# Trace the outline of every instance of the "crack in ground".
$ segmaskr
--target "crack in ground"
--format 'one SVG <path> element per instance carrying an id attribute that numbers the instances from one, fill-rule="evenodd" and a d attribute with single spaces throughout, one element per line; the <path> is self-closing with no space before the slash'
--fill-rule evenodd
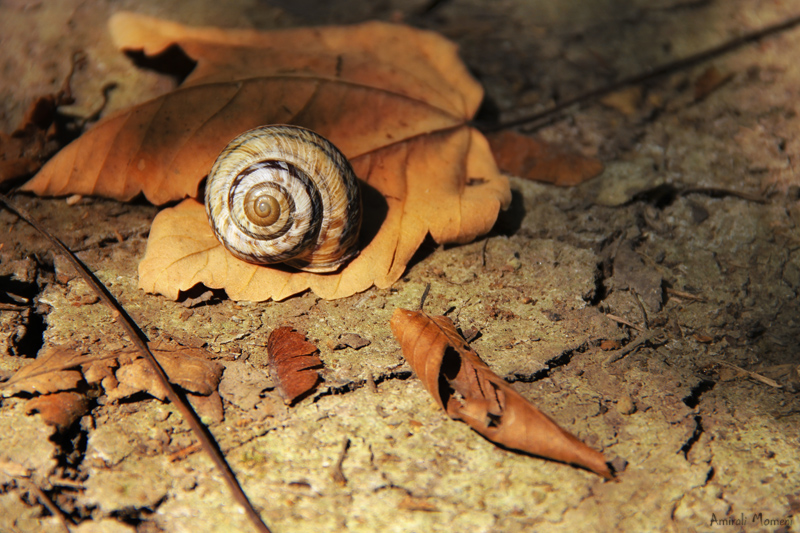
<path id="1" fill-rule="evenodd" d="M 689 438 L 679 450 L 678 452 L 684 454 L 684 458 L 688 460 L 688 454 L 691 450 L 694 445 L 700 438 L 700 437 L 704 431 L 702 424 L 702 417 L 698 415 L 694 416 L 695 424 L 695 428 L 692 435 Z"/>
<path id="2" fill-rule="evenodd" d="M 530 374 L 523 374 L 517 373 L 504 377 L 504 380 L 509 383 L 519 382 L 530 383 L 538 381 L 549 377 L 552 371 L 558 368 L 568 365 L 575 354 L 585 353 L 590 344 L 588 341 L 574 348 L 566 350 L 559 355 L 545 362 L 546 368 L 536 371 Z"/>
<path id="3" fill-rule="evenodd" d="M 121 522 L 135 527 L 143 525 L 145 523 L 153 523 L 153 518 L 160 506 L 168 499 L 169 496 L 166 492 L 162 497 L 151 506 L 126 508 L 109 512 L 110 517 L 115 518 Z"/>
<path id="4" fill-rule="evenodd" d="M 381 374 L 370 379 L 365 379 L 350 381 L 343 384 L 335 386 L 331 385 L 325 390 L 314 396 L 313 403 L 317 402 L 321 399 L 327 396 L 346 394 L 367 386 L 376 386 L 387 381 L 394 380 L 400 380 L 404 381 L 410 378 L 414 374 L 410 371 L 395 371 L 385 374 Z"/>
<path id="5" fill-rule="evenodd" d="M 691 389 L 689 395 L 688 395 L 682 399 L 683 403 L 692 409 L 696 408 L 699 404 L 701 396 L 705 393 L 713 389 L 716 383 L 713 381 L 703 379 Z"/>
<path id="6" fill-rule="evenodd" d="M 699 404 L 702 395 L 706 392 L 712 390 L 716 383 L 709 380 L 701 380 L 698 384 L 693 387 L 688 395 L 682 399 L 683 403 L 692 409 L 696 408 Z M 683 453 L 684 458 L 688 460 L 688 454 L 699 439 L 704 431 L 702 423 L 702 417 L 699 415 L 695 415 L 695 428 L 692 434 L 678 451 L 679 453 Z M 708 476 L 713 477 L 713 466 Z"/>
<path id="7" fill-rule="evenodd" d="M 12 275 L 0 276 L 0 285 L 3 289 L 0 293 L 0 303 L 19 307 L 18 317 L 16 321 L 19 326 L 16 332 L 9 334 L 10 345 L 13 350 L 13 355 L 29 358 L 34 358 L 44 344 L 44 333 L 46 329 L 45 317 L 47 313 L 35 302 L 42 291 L 42 287 L 37 281 L 24 281 L 17 279 Z"/>

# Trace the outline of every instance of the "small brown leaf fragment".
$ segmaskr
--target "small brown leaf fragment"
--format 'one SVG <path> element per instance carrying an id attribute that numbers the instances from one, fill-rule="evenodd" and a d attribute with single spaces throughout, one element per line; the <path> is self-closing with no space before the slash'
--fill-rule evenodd
<path id="1" fill-rule="evenodd" d="M 696 333 L 692 335 L 696 341 L 700 343 L 708 344 L 713 342 L 713 337 L 703 334 L 700 333 Z"/>
<path id="2" fill-rule="evenodd" d="M 90 410 L 90 401 L 85 395 L 76 392 L 60 392 L 52 394 L 46 394 L 29 400 L 26 404 L 26 414 L 39 413 L 46 424 L 55 426 L 58 432 L 63 432 Z"/>
<path id="3" fill-rule="evenodd" d="M 641 86 L 634 86 L 611 93 L 599 100 L 602 104 L 614 109 L 627 116 L 635 115 L 642 102 L 643 93 Z"/>
<path id="4" fill-rule="evenodd" d="M 621 343 L 617 340 L 605 339 L 600 342 L 600 349 L 604 351 L 608 351 L 615 350 L 621 348 Z"/>
<path id="5" fill-rule="evenodd" d="M 599 175 L 603 172 L 604 167 L 601 161 L 573 153 L 565 152 L 551 145 L 512 131 L 504 131 L 487 136 L 498 166 L 502 171 L 516 176 L 559 186 L 575 186 Z"/>
<path id="6" fill-rule="evenodd" d="M 505 447 L 584 467 L 606 478 L 613 477 L 604 456 L 561 428 L 549 417 L 537 409 L 490 369 L 459 335 L 452 321 L 445 316 L 431 316 L 421 312 L 396 309 L 391 320 L 391 329 L 401 345 L 404 356 L 428 391 L 451 418 L 465 422 L 486 438 Z"/>
<path id="7" fill-rule="evenodd" d="M 409 511 L 438 512 L 440 509 L 436 504 L 424 498 L 415 497 L 408 494 L 398 505 L 398 508 Z"/>
<path id="8" fill-rule="evenodd" d="M 3 386 L 2 396 L 11 396 L 20 392 L 47 394 L 67 390 L 74 389 L 82 379 L 81 372 L 69 369 L 92 360 L 91 356 L 86 355 L 69 348 L 61 347 L 53 347 L 43 350 L 35 360 L 15 373 L 13 377 Z"/>
<path id="9" fill-rule="evenodd" d="M 349 347 L 355 350 L 358 350 L 371 344 L 369 340 L 365 339 L 357 334 L 353 333 L 345 333 L 340 335 L 338 340 L 333 349 L 336 350 L 343 349 Z"/>
<path id="10" fill-rule="evenodd" d="M 320 380 L 318 369 L 322 368 L 322 363 L 318 355 L 317 347 L 306 340 L 305 336 L 290 327 L 280 327 L 270 334 L 267 345 L 270 371 L 273 377 L 278 383 L 286 404 L 291 404 L 314 390 Z"/>
<path id="11" fill-rule="evenodd" d="M 216 391 L 220 381 L 224 366 L 216 362 L 205 359 L 207 352 L 201 349 L 185 348 L 177 351 L 153 350 L 154 354 L 172 383 L 191 393 L 206 396 Z M 162 400 L 166 399 L 167 394 L 148 362 L 142 358 L 122 366 L 116 373 L 116 378 L 119 382 L 119 386 L 112 391 L 106 391 L 109 395 L 109 399 L 113 400 L 129 396 L 138 392 L 144 391 Z"/>
<path id="12" fill-rule="evenodd" d="M 222 422 L 224 418 L 224 414 L 221 396 L 217 391 L 213 391 L 210 395 L 205 395 L 194 394 L 188 393 L 186 396 L 192 406 L 201 418 L 202 422 L 207 425 L 214 423 L 218 423 Z"/>
<path id="13" fill-rule="evenodd" d="M 89 384 L 100 383 L 105 379 L 114 376 L 114 370 L 120 365 L 115 357 L 108 357 L 85 363 L 81 366 L 84 379 Z"/>
<path id="14" fill-rule="evenodd" d="M 710 94 L 722 86 L 733 78 L 733 73 L 724 74 L 714 66 L 710 66 L 695 80 L 694 87 L 694 98 L 696 102 L 704 99 Z"/>

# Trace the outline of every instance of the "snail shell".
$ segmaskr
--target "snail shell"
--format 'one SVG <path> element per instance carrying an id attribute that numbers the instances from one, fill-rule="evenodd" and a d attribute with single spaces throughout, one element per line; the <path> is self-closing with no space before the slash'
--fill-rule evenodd
<path id="1" fill-rule="evenodd" d="M 344 155 L 330 142 L 312 131 L 295 126 L 271 125 L 247 131 L 230 142 L 215 161 L 207 179 L 205 198 L 206 212 L 216 237 L 231 254 L 245 261 L 258 264 L 284 263 L 299 269 L 312 272 L 332 272 L 358 254 L 358 237 L 361 221 L 361 198 L 357 179 Z"/>

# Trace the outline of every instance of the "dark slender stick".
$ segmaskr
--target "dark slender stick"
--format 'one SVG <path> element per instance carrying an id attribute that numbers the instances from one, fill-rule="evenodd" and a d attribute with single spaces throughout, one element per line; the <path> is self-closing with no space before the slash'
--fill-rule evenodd
<path id="1" fill-rule="evenodd" d="M 800 25 L 800 15 L 799 15 L 733 39 L 717 46 L 687 57 L 617 81 L 605 86 L 594 89 L 574 97 L 561 101 L 550 108 L 527 116 L 495 124 L 480 124 L 479 129 L 484 132 L 492 132 L 532 123 L 553 117 L 571 106 L 591 101 L 625 87 L 640 84 L 649 80 L 687 68 L 725 54 L 766 37 L 773 35 Z"/>
<path id="2" fill-rule="evenodd" d="M 70 527 L 64 514 L 47 495 L 44 491 L 37 486 L 33 481 L 25 480 L 30 490 L 35 494 L 37 498 L 58 520 L 66 533 L 71 533 Z"/>
<path id="3" fill-rule="evenodd" d="M 419 310 L 420 311 L 422 311 L 431 287 L 431 283 L 427 283 L 423 292 L 420 299 Z"/>
<path id="4" fill-rule="evenodd" d="M 114 318 L 124 329 L 135 346 L 142 354 L 151 366 L 159 381 L 167 392 L 167 397 L 176 406 L 200 441 L 204 450 L 211 458 L 222 475 L 234 498 L 244 509 L 251 522 L 259 533 L 271 533 L 247 497 L 212 436 L 192 408 L 170 382 L 165 372 L 148 347 L 149 340 L 110 292 L 65 244 L 36 223 L 31 215 L 21 208 L 15 205 L 4 195 L 0 193 L 0 202 L 43 235 L 69 259 L 84 280 L 97 294 L 110 309 Z"/>

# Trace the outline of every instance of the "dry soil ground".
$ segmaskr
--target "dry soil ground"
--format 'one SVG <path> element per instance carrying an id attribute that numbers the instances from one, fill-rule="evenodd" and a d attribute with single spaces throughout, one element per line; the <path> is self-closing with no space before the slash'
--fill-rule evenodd
<path id="1" fill-rule="evenodd" d="M 220 386 L 226 418 L 210 427 L 264 518 L 275 531 L 800 531 L 800 371 L 797 348 L 800 331 L 800 180 L 793 166 L 800 154 L 800 28 L 791 28 L 702 63 L 632 86 L 534 127 L 541 138 L 605 161 L 605 174 L 577 188 L 565 190 L 512 178 L 514 201 L 491 234 L 463 247 L 425 247 L 397 285 L 328 303 L 309 294 L 276 303 L 235 303 L 220 296 L 192 309 L 137 289 L 136 270 L 156 207 L 89 198 L 70 206 L 62 199 L 14 198 L 67 243 L 105 282 L 151 338 L 208 349 L 227 368 Z M 36 1 L 0 0 L 0 128 L 10 132 L 33 97 L 59 88 L 73 50 L 85 49 L 89 63 L 73 77 L 79 112 L 96 108 L 102 85 L 115 80 L 109 111 L 170 89 L 172 78 L 138 69 L 112 47 L 104 26 L 110 14 L 123 8 L 196 25 L 268 28 L 379 19 L 401 21 L 440 32 L 456 41 L 504 121 L 550 107 L 554 103 L 711 47 L 800 13 L 799 0 L 530 0 L 417 2 L 348 0 L 344 2 L 231 0 L 227 3 L 87 0 Z M 58 436 L 35 415 L 25 416 L 25 398 L 4 398 L 0 406 L 0 531 L 63 531 L 30 486 L 39 485 L 74 524 L 73 532 L 248 531 L 249 525 L 202 453 L 180 454 L 194 441 L 173 406 L 141 394 L 120 403 L 99 396 L 93 409 L 68 434 Z M 462 328 L 481 332 L 473 345 L 491 367 L 568 429 L 615 461 L 620 474 L 609 483 L 583 470 L 502 450 L 440 412 L 410 372 L 389 330 L 389 318 L 396 307 L 414 307 L 427 283 L 432 285 L 426 311 L 450 314 Z M 83 283 L 26 224 L 7 211 L 0 211 L 0 375 L 7 378 L 46 347 L 73 342 L 98 355 L 127 343 L 109 315 Z M 274 400 L 264 365 L 266 336 L 284 322 L 303 330 L 321 347 L 326 381 L 317 394 L 289 410 Z M 367 347 L 334 349 L 345 332 L 371 341 Z M 345 480 L 334 476 L 345 439 L 350 442 L 340 466 Z M 715 75 L 724 82 L 709 92 L 702 80 Z"/>

